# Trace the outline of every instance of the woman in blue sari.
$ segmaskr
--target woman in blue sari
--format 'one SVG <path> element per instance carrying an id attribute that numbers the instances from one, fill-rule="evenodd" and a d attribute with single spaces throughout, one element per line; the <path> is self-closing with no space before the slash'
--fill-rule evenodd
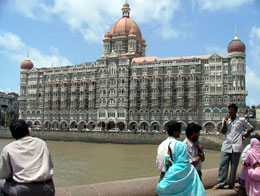
<path id="1" fill-rule="evenodd" d="M 173 155 L 168 154 L 165 158 L 165 168 L 166 166 L 166 160 L 170 160 L 171 164 L 166 173 L 164 178 L 161 180 L 157 186 L 157 193 L 161 196 L 205 196 L 206 194 L 204 187 L 196 170 L 193 165 L 189 163 L 188 151 L 187 146 L 182 142 L 178 141 L 174 144 L 170 144 L 169 147 Z"/>

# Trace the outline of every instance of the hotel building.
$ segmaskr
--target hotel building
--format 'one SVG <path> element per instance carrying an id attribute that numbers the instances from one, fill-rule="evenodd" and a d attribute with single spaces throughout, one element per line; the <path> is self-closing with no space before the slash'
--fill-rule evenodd
<path id="1" fill-rule="evenodd" d="M 245 100 L 247 93 L 245 86 L 246 60 L 245 45 L 237 36 L 235 31 L 235 38 L 229 43 L 227 48 L 228 52 L 227 56 L 216 53 L 198 56 L 175 57 L 161 58 L 154 56 L 146 57 L 146 42 L 139 27 L 131 17 L 129 4 L 125 2 L 122 9 L 122 16 L 112 27 L 110 31 L 105 33 L 103 41 L 104 48 L 102 57 L 94 62 L 87 62 L 77 65 L 46 68 L 36 68 L 31 60 L 27 59 L 21 63 L 20 82 L 19 115 L 21 119 L 25 119 L 30 125 L 37 125 L 43 128 L 63 129 L 70 128 L 76 128 L 80 130 L 87 128 L 91 129 L 96 126 L 110 129 L 116 127 L 123 129 L 163 130 L 167 122 L 174 120 L 181 122 L 184 128 L 190 122 L 200 123 L 205 129 L 212 131 L 221 128 L 221 121 L 228 111 L 226 106 L 230 103 L 236 103 L 239 107 L 238 114 L 243 115 L 246 107 Z"/>

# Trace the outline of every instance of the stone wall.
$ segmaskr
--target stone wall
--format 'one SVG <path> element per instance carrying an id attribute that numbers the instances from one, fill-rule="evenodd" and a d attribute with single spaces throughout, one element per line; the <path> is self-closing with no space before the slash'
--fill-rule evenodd
<path id="1" fill-rule="evenodd" d="M 76 131 L 78 132 L 64 131 L 47 131 L 35 130 L 31 131 L 31 135 L 37 137 L 41 138 L 45 140 L 66 141 L 79 141 L 83 142 L 106 143 L 110 143 L 131 144 L 159 144 L 167 137 L 167 133 L 129 133 L 97 132 L 82 132 Z M 220 150 L 223 139 L 223 136 L 211 135 L 201 135 L 200 138 L 201 143 L 204 148 L 215 150 Z M 0 129 L 0 138 L 12 138 L 9 130 L 5 129 Z M 185 134 L 181 134 L 180 140 L 183 140 L 185 138 Z"/>

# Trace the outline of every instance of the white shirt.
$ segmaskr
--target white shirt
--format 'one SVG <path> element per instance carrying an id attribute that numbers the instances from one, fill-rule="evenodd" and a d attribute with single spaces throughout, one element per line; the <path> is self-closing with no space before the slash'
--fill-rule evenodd
<path id="1" fill-rule="evenodd" d="M 5 146 L 2 151 L 0 157 L 0 179 L 4 179 L 13 178 L 14 181 L 22 183 L 27 183 L 37 181 L 44 181 L 49 179 L 53 177 L 53 164 L 50 155 L 49 151 L 45 142 L 41 139 L 29 136 L 26 136 L 15 141 Z"/>
<path id="2" fill-rule="evenodd" d="M 168 147 L 170 142 L 175 146 L 176 140 L 174 137 L 170 136 L 160 144 L 157 150 L 156 166 L 158 169 L 159 170 L 165 172 L 164 165 L 164 158 L 166 155 L 168 151 Z M 172 156 L 173 154 L 175 152 L 172 152 Z"/>
<path id="3" fill-rule="evenodd" d="M 242 139 L 242 135 L 246 129 L 246 132 L 254 127 L 244 119 L 246 118 L 242 118 L 237 116 L 233 122 L 230 117 L 226 122 L 227 127 L 227 131 L 225 134 L 224 142 L 223 142 L 221 150 L 223 152 L 230 153 L 234 152 L 239 153 L 237 152 L 242 152 L 243 148 Z"/>
<path id="4" fill-rule="evenodd" d="M 245 164 L 244 163 L 246 156 L 247 150 L 248 152 L 251 148 L 250 144 L 248 144 L 244 149 L 241 155 L 241 164 Z"/>
<path id="5" fill-rule="evenodd" d="M 189 154 L 189 162 L 191 163 L 196 160 L 197 156 L 199 155 L 199 151 L 197 146 L 191 141 L 187 138 L 182 142 L 185 143 L 187 145 Z M 198 170 L 201 170 L 202 169 L 202 165 L 200 160 L 199 163 L 194 167 Z"/>

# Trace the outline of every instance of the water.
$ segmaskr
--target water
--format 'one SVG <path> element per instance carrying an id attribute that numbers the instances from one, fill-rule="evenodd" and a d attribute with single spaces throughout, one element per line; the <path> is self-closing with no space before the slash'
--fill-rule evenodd
<path id="1" fill-rule="evenodd" d="M 115 144 L 108 144 L 76 142 L 46 141 L 48 146 L 54 163 L 54 180 L 56 187 L 98 183 L 104 182 L 138 178 L 158 176 L 160 172 L 156 169 L 155 164 L 157 145 L 137 145 Z M 204 163 L 203 161 L 203 169 L 214 168 L 219 167 L 220 156 L 220 152 L 210 150 L 206 150 L 206 158 Z M 0 152 L 4 146 L 14 140 L 7 139 L 0 139 Z"/>

